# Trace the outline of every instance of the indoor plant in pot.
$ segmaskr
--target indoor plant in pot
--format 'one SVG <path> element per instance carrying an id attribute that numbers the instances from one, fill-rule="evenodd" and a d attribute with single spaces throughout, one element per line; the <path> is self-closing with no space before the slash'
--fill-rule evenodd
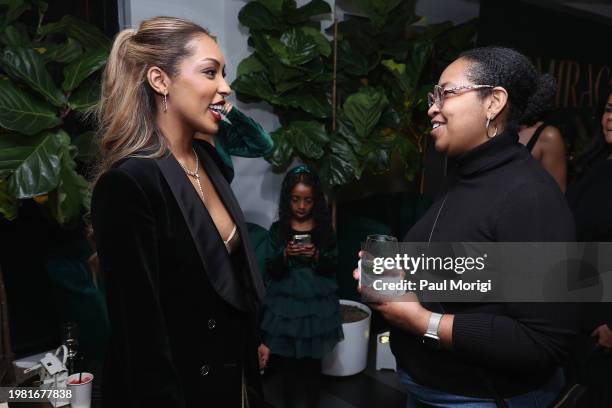
<path id="1" fill-rule="evenodd" d="M 322 362 L 322 372 L 327 375 L 334 376 L 347 376 L 359 373 L 366 368 L 371 316 L 371 310 L 364 304 L 349 300 L 340 299 L 340 310 L 343 322 L 342 327 L 344 335 L 344 339 L 337 344 L 332 351 L 323 357 Z"/>

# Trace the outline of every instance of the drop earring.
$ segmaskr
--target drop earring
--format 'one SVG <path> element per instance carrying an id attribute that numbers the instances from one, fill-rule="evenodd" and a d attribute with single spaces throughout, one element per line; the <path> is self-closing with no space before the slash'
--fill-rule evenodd
<path id="1" fill-rule="evenodd" d="M 167 112 L 167 95 L 168 94 L 164 93 L 162 99 L 163 111 L 166 112 Z"/>

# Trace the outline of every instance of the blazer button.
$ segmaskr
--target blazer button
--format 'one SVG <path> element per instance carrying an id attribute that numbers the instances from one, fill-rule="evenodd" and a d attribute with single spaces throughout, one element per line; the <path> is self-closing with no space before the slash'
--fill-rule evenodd
<path id="1" fill-rule="evenodd" d="M 216 326 L 216 321 L 212 318 L 208 320 L 208 326 L 209 330 L 213 330 Z"/>
<path id="2" fill-rule="evenodd" d="M 207 376 L 209 374 L 210 370 L 210 366 L 206 365 L 203 365 L 201 368 L 200 372 L 202 376 Z"/>

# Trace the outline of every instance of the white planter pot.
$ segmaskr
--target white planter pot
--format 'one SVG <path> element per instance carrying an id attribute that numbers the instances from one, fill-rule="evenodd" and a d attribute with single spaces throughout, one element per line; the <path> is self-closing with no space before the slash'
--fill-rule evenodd
<path id="1" fill-rule="evenodd" d="M 347 376 L 356 374 L 364 370 L 367 364 L 368 345 L 371 315 L 371 311 L 366 305 L 353 301 L 341 299 L 339 304 L 354 306 L 364 311 L 368 314 L 367 318 L 361 320 L 356 322 L 342 324 L 342 328 L 344 333 L 344 339 L 337 344 L 332 351 L 323 357 L 322 362 L 322 373 L 326 375 L 335 376 Z"/>

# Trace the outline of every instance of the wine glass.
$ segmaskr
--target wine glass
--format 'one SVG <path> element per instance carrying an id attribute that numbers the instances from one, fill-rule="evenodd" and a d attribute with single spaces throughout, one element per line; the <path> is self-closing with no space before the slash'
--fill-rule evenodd
<path id="1" fill-rule="evenodd" d="M 399 247 L 397 238 L 393 236 L 380 234 L 373 234 L 367 236 L 366 242 L 362 246 L 362 254 L 360 262 L 360 267 L 359 284 L 362 288 L 362 297 L 366 300 L 372 301 L 380 296 L 396 296 L 403 293 L 396 293 L 396 291 L 378 290 L 374 288 L 374 284 L 377 280 L 384 282 L 397 281 L 400 273 L 396 268 L 384 268 L 380 258 L 391 258 L 395 260 Z"/>

